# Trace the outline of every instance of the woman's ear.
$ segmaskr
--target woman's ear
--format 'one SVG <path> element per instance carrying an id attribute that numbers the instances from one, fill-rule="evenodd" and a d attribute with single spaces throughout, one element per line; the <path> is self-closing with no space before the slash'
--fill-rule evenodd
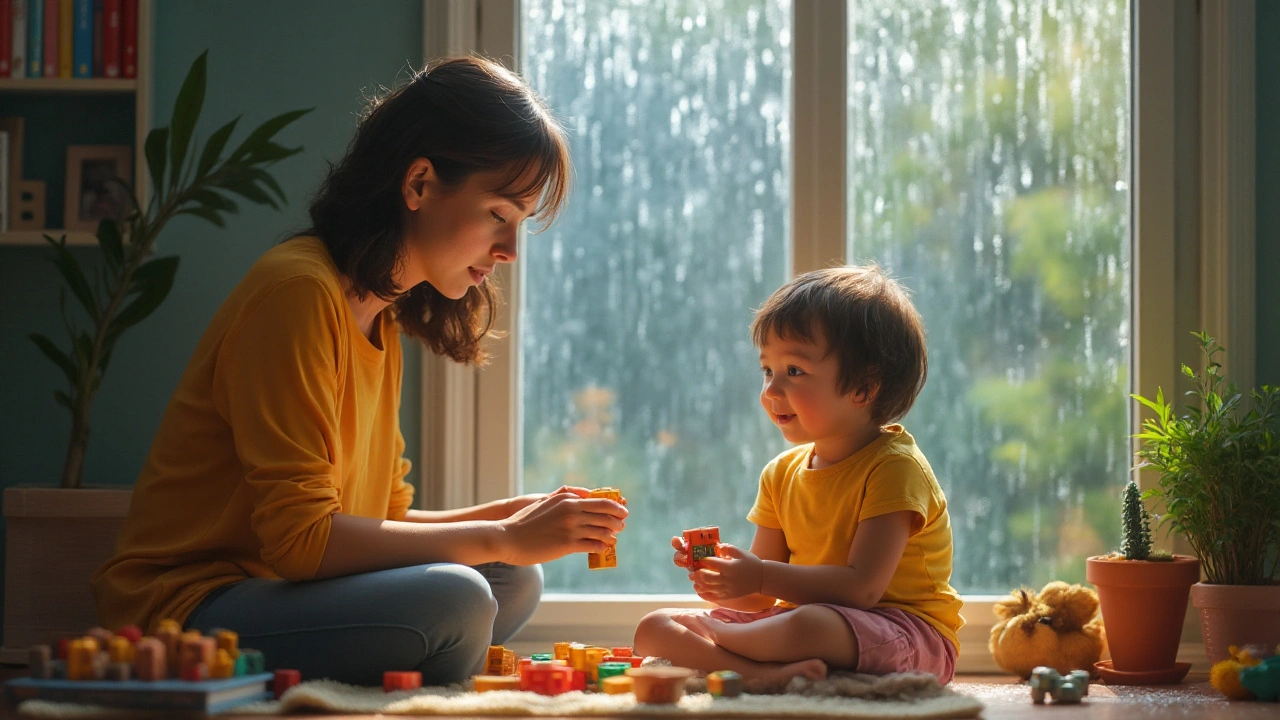
<path id="1" fill-rule="evenodd" d="M 428 158 L 419 157 L 412 162 L 405 174 L 402 184 L 402 197 L 408 210 L 413 211 L 420 209 L 425 202 L 431 188 L 437 181 L 433 165 Z"/>

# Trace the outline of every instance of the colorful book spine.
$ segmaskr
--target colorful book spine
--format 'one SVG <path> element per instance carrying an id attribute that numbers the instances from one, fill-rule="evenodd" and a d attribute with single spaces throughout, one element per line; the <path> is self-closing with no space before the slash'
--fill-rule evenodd
<path id="1" fill-rule="evenodd" d="M 80 78 L 92 78 L 93 34 L 92 20 L 93 16 L 93 0 L 74 0 L 75 9 L 74 14 L 73 41 L 73 77 Z"/>
<path id="2" fill-rule="evenodd" d="M 92 77 L 103 77 L 102 54 L 103 30 L 103 0 L 93 0 L 93 31 L 92 54 L 93 62 Z"/>
<path id="3" fill-rule="evenodd" d="M 42 73 L 44 77 L 55 79 L 58 75 L 59 45 L 59 18 L 60 0 L 44 0 L 43 27 L 43 66 Z"/>
<path id="4" fill-rule="evenodd" d="M 11 0 L 0 0 L 0 78 L 10 77 L 11 73 L 12 45 L 12 15 Z"/>
<path id="5" fill-rule="evenodd" d="M 43 32 L 44 0 L 28 0 L 27 17 L 27 77 L 38 78 L 42 77 L 43 63 L 42 49 L 43 41 Z"/>
<path id="6" fill-rule="evenodd" d="M 120 78 L 121 71 L 121 0 L 103 0 L 103 22 L 102 39 L 103 69 L 102 76 L 108 78 Z"/>
<path id="7" fill-rule="evenodd" d="M 137 42 L 138 20 L 138 0 L 123 0 L 123 14 L 121 36 L 122 76 L 126 78 L 137 78 Z"/>
<path id="8" fill-rule="evenodd" d="M 61 78 L 71 78 L 73 65 L 74 0 L 59 0 L 58 29 L 58 69 L 57 76 Z"/>
<path id="9" fill-rule="evenodd" d="M 21 78 L 26 76 L 26 49 L 28 29 L 27 24 L 27 0 L 11 0 L 11 32 L 10 75 L 15 78 Z"/>

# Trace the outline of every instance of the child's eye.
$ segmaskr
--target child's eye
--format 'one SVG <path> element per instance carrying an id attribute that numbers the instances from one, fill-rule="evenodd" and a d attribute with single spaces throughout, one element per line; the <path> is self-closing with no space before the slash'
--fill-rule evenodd
<path id="1" fill-rule="evenodd" d="M 766 367 L 767 368 L 761 368 L 763 375 L 767 378 L 772 376 L 772 373 L 770 369 Z"/>
<path id="2" fill-rule="evenodd" d="M 501 224 L 505 224 L 507 222 L 505 218 L 493 211 L 491 211 L 491 214 L 496 221 Z"/>
<path id="3" fill-rule="evenodd" d="M 793 366 L 788 366 L 787 371 L 788 375 L 793 377 L 798 376 L 804 374 L 802 370 L 797 367 Z"/>

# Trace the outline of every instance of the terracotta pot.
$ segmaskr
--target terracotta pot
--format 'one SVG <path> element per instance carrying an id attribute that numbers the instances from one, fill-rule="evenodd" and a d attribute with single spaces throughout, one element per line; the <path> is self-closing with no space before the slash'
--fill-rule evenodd
<path id="1" fill-rule="evenodd" d="M 1199 564 L 1196 558 L 1178 555 L 1172 561 L 1162 562 L 1113 559 L 1108 556 L 1089 557 L 1086 562 L 1086 579 L 1096 586 L 1114 670 L 1131 673 L 1166 670 L 1175 666 L 1190 587 L 1199 580 Z"/>
<path id="2" fill-rule="evenodd" d="M 1197 583 L 1191 589 L 1192 606 L 1199 608 L 1206 651 L 1211 663 L 1216 663 L 1229 658 L 1229 646 L 1261 645 L 1273 651 L 1280 642 L 1280 585 L 1256 586 Z"/>

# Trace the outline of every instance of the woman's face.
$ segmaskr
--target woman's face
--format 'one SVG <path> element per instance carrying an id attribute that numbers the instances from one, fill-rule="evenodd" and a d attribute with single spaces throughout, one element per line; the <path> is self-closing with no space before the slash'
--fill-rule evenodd
<path id="1" fill-rule="evenodd" d="M 407 254 L 399 284 L 404 290 L 426 281 L 449 299 L 461 299 L 472 285 L 481 285 L 499 264 L 516 260 L 519 224 L 533 212 L 537 197 L 514 198 L 498 195 L 493 191 L 509 177 L 501 170 L 475 173 L 459 186 L 448 187 L 439 182 L 429 161 L 421 159 L 412 166 L 403 185 L 407 213 L 404 242 Z"/>

